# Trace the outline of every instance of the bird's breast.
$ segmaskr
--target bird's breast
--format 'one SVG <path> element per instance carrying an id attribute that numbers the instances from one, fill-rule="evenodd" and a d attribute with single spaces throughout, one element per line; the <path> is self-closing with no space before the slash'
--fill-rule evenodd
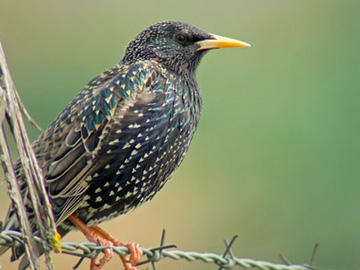
<path id="1" fill-rule="evenodd" d="M 84 207 L 79 209 L 77 213 L 90 224 L 95 224 L 114 217 L 123 214 L 149 200 L 160 190 L 180 164 L 185 156 L 198 123 L 201 106 L 200 94 L 196 85 L 192 85 L 181 80 L 167 80 L 165 85 L 163 81 L 159 87 L 141 94 L 134 99 L 129 100 L 117 109 L 111 123 L 107 127 L 107 138 L 104 142 L 98 155 L 102 161 L 106 160 L 106 164 L 91 177 L 92 181 L 90 186 L 86 193 Z"/>

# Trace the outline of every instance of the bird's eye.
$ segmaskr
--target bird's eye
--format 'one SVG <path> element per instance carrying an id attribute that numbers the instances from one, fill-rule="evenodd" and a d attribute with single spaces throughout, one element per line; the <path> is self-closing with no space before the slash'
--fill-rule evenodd
<path id="1" fill-rule="evenodd" d="M 188 40 L 188 36 L 182 33 L 179 33 L 175 35 L 175 39 L 178 43 L 183 44 L 185 44 Z"/>

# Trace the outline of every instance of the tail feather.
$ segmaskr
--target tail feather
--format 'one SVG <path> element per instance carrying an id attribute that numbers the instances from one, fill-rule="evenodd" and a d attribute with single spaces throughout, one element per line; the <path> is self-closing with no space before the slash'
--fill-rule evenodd
<path id="1" fill-rule="evenodd" d="M 14 207 L 10 207 L 9 211 L 8 211 L 4 226 L 1 231 L 20 231 L 20 229 Z M 0 256 L 5 253 L 8 249 L 12 248 L 12 252 L 11 261 L 14 261 L 20 258 L 25 252 L 25 247 L 22 243 L 16 242 L 13 247 L 4 246 L 0 247 Z"/>
<path id="2" fill-rule="evenodd" d="M 29 260 L 27 256 L 23 256 L 18 266 L 18 270 L 26 270 L 30 265 Z M 44 253 L 44 249 L 43 247 L 40 243 L 38 244 L 37 245 L 37 249 L 39 253 L 39 257 L 40 256 Z M 22 247 L 23 251 L 21 252 L 25 253 L 25 249 L 23 245 Z"/>
<path id="3" fill-rule="evenodd" d="M 1 256 L 11 247 L 8 246 L 0 246 L 0 256 Z"/>
<path id="4" fill-rule="evenodd" d="M 16 216 L 13 211 L 13 208 L 11 207 L 8 212 L 7 215 L 5 222 L 5 224 L 4 225 L 1 221 L 0 230 L 1 232 L 9 230 L 12 230 L 19 231 L 18 227 L 17 220 Z M 0 256 L 4 254 L 10 247 L 8 246 L 0 246 Z"/>
<path id="5" fill-rule="evenodd" d="M 3 222 L 0 222 L 0 232 L 6 231 L 7 230 L 11 230 L 14 225 L 16 221 L 16 217 L 14 215 L 10 215 L 10 210 L 9 212 L 6 219 L 5 225 L 3 225 Z M 10 248 L 11 247 L 2 245 L 1 247 L 0 245 L 0 256 L 2 256 L 6 251 L 10 249 Z"/>
<path id="6" fill-rule="evenodd" d="M 11 261 L 16 261 L 22 257 L 18 267 L 19 270 L 26 270 L 29 266 L 29 261 L 25 253 L 25 246 L 17 241 L 12 247 L 6 246 L 0 246 L 0 256 L 4 254 L 7 250 L 11 249 L 12 251 Z M 3 227 L 0 221 L 0 231 L 10 231 L 8 230 L 16 231 L 20 231 L 19 225 L 14 208 L 10 207 Z M 59 234 L 63 237 L 69 232 L 69 228 L 61 225 L 57 227 L 57 229 Z M 39 232 L 36 228 L 34 217 L 30 215 L 31 224 L 33 231 L 34 235 L 39 236 Z M 44 253 L 44 249 L 41 243 L 37 243 L 36 246 L 39 256 L 40 256 Z"/>

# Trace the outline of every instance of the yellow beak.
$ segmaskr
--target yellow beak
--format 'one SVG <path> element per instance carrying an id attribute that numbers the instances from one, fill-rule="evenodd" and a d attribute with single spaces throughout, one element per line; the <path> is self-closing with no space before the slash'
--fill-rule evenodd
<path id="1" fill-rule="evenodd" d="M 199 45 L 198 52 L 199 50 L 212 49 L 221 48 L 240 47 L 251 47 L 251 45 L 245 42 L 234 39 L 228 38 L 213 34 L 210 34 L 212 38 L 196 42 L 195 44 Z"/>

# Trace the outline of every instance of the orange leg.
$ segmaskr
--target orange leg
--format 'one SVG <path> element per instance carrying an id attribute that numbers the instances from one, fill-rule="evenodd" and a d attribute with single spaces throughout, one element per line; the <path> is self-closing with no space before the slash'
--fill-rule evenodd
<path id="1" fill-rule="evenodd" d="M 91 259 L 90 270 L 99 270 L 113 257 L 114 253 L 112 247 L 113 245 L 118 246 L 124 246 L 130 249 L 131 254 L 129 260 L 121 255 L 120 257 L 126 270 L 136 270 L 136 264 L 140 261 L 142 256 L 142 252 L 139 248 L 139 246 L 137 243 L 133 243 L 125 244 L 119 241 L 115 238 L 97 226 L 92 227 L 88 227 L 82 220 L 73 214 L 68 219 L 85 235 L 88 240 L 97 244 L 99 240 L 102 244 L 110 247 L 104 250 L 104 257 L 100 259 L 98 265 L 96 262 L 96 258 Z"/>

